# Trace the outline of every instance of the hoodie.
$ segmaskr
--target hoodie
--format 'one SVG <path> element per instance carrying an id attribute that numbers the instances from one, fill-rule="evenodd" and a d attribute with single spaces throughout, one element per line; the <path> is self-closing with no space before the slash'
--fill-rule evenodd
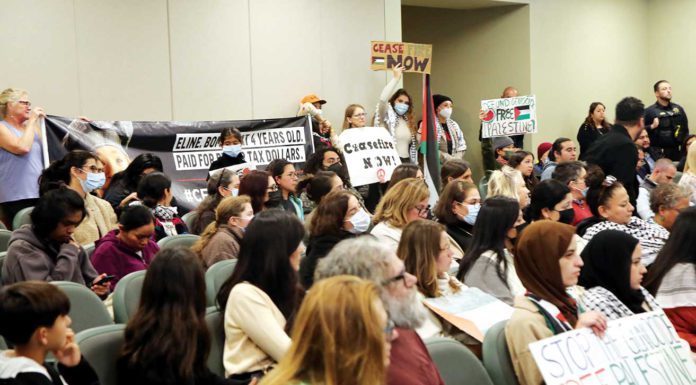
<path id="1" fill-rule="evenodd" d="M 81 247 L 71 243 L 65 243 L 59 244 L 38 238 L 32 229 L 30 225 L 25 225 L 14 231 L 11 236 L 5 262 L 2 269 L 2 283 L 7 284 L 29 280 L 52 281 L 69 281 L 85 285 L 89 282 L 91 284 L 98 275 L 84 251 Z"/>
<path id="2" fill-rule="evenodd" d="M 153 239 L 149 239 L 147 244 L 141 252 L 139 253 L 129 247 L 117 238 L 118 230 L 112 230 L 95 243 L 95 249 L 91 257 L 91 261 L 95 269 L 100 273 L 104 273 L 116 276 L 111 282 L 111 289 L 113 290 L 120 279 L 129 274 L 136 271 L 144 270 L 148 267 L 155 255 L 159 250 L 159 246 Z"/>

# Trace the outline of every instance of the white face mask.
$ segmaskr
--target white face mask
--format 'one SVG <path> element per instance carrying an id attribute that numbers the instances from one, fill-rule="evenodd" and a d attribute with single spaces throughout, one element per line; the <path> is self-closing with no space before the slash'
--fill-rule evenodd
<path id="1" fill-rule="evenodd" d="M 348 230 L 350 232 L 354 234 L 359 234 L 364 233 L 368 230 L 371 223 L 371 219 L 369 215 L 365 210 L 361 208 L 358 212 L 357 212 L 348 220 L 353 226 L 353 228 Z"/>
<path id="2" fill-rule="evenodd" d="M 452 108 L 443 108 L 445 109 L 441 109 L 439 113 L 440 115 L 441 116 L 446 119 L 449 119 L 452 113 Z"/>

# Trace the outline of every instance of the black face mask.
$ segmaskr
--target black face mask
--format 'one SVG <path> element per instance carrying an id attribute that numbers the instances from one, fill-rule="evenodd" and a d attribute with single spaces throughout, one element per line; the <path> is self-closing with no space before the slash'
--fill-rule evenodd
<path id="1" fill-rule="evenodd" d="M 278 191 L 273 191 L 269 193 L 269 200 L 265 203 L 265 207 L 268 208 L 273 208 L 277 207 L 281 204 L 282 198 L 282 194 L 280 190 L 276 190 Z"/>
<path id="2" fill-rule="evenodd" d="M 338 162 L 331 165 L 326 168 L 326 171 L 331 171 L 335 173 L 340 175 L 342 173 L 343 167 L 341 163 L 339 162 Z"/>
<path id="3" fill-rule="evenodd" d="M 559 222 L 571 225 L 574 219 L 574 212 L 573 208 L 569 208 L 569 209 L 558 211 L 560 215 Z"/>

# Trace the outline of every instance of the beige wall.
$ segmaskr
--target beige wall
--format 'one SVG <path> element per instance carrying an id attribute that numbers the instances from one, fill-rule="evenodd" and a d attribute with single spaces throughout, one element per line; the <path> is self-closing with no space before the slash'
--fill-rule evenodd
<path id="1" fill-rule="evenodd" d="M 431 92 L 449 95 L 454 101 L 453 119 L 458 122 L 464 133 L 468 146 L 466 158 L 471 162 L 476 180 L 482 176 L 482 170 L 480 150 L 478 113 L 482 99 L 499 97 L 506 86 L 513 84 L 524 94 L 530 91 L 529 7 L 511 6 L 468 11 L 415 7 L 403 7 L 402 13 L 404 41 L 428 43 L 433 44 L 433 55 Z M 422 104 L 422 76 L 406 73 L 404 82 L 418 106 Z"/>
<path id="2" fill-rule="evenodd" d="M 35 104 L 44 106 L 48 113 L 69 116 L 84 115 L 96 119 L 169 120 L 198 120 L 262 118 L 295 115 L 300 97 L 314 92 L 329 101 L 325 108 L 327 116 L 340 126 L 344 107 L 351 103 L 361 103 L 373 108 L 386 78 L 384 74 L 369 71 L 369 40 L 401 39 L 399 0 L 327 0 L 323 1 L 303 0 L 283 1 L 267 0 L 3 0 L 0 9 L 0 34 L 4 37 L 5 58 L 0 62 L 1 88 L 13 86 L 28 89 Z"/>

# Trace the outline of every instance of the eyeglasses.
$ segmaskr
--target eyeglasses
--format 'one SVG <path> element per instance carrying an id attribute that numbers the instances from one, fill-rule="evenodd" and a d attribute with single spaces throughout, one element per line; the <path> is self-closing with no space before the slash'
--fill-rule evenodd
<path id="1" fill-rule="evenodd" d="M 386 286 L 392 283 L 399 282 L 397 281 L 401 280 L 406 284 L 405 280 L 406 276 L 405 267 L 399 274 L 393 277 L 387 279 L 382 282 L 382 286 Z"/>
<path id="2" fill-rule="evenodd" d="M 367 117 L 366 113 L 358 113 L 360 114 L 355 114 L 351 116 L 354 118 Z"/>
<path id="3" fill-rule="evenodd" d="M 31 108 L 31 104 L 32 105 L 30 101 L 20 100 L 16 102 L 23 105 Z"/>
<path id="4" fill-rule="evenodd" d="M 418 214 L 422 216 L 423 215 L 427 214 L 431 208 L 430 204 L 424 207 L 419 205 L 414 207 L 414 208 L 418 210 Z"/>
<path id="5" fill-rule="evenodd" d="M 387 320 L 387 324 L 384 329 L 385 339 L 385 340 L 389 342 L 393 340 L 394 330 L 396 326 L 392 319 Z"/>
<path id="6" fill-rule="evenodd" d="M 272 184 L 274 185 L 270 185 L 267 189 L 268 192 L 274 192 L 278 191 L 278 187 L 277 184 Z"/>
<path id="7" fill-rule="evenodd" d="M 298 178 L 298 176 L 295 172 L 291 172 L 289 173 L 283 176 L 291 177 L 290 178 L 294 179 Z"/>

